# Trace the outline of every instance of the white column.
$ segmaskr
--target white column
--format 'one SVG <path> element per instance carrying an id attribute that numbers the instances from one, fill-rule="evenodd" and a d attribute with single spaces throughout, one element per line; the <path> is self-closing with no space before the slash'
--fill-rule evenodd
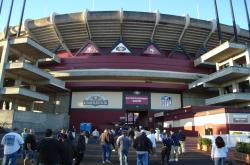
<path id="1" fill-rule="evenodd" d="M 0 67 L 0 88 L 2 88 L 4 83 L 4 78 L 5 78 L 4 74 L 5 70 L 5 65 L 7 62 L 9 54 L 9 41 L 7 40 L 8 41 L 3 41 L 4 44 L 2 52 Z"/>
<path id="2" fill-rule="evenodd" d="M 219 71 L 220 69 L 219 63 L 216 63 L 216 71 Z"/>
<path id="3" fill-rule="evenodd" d="M 235 82 L 234 81 L 232 85 L 233 91 L 233 93 L 239 92 L 239 84 Z"/>
<path id="4" fill-rule="evenodd" d="M 229 61 L 229 66 L 234 66 L 234 62 L 232 58 L 230 58 Z"/>
<path id="5" fill-rule="evenodd" d="M 246 59 L 246 66 L 249 67 L 250 67 L 250 48 L 248 48 L 248 51 L 247 49 L 245 57 Z"/>

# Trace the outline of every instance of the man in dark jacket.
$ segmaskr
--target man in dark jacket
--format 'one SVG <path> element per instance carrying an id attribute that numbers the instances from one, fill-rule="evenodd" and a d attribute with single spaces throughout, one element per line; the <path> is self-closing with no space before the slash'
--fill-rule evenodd
<path id="1" fill-rule="evenodd" d="M 52 131 L 51 129 L 47 129 L 45 133 L 45 138 L 41 140 L 37 148 L 39 155 L 38 160 L 39 158 L 39 165 L 57 165 L 61 162 L 62 154 L 62 147 L 59 141 L 53 138 Z"/>
<path id="2" fill-rule="evenodd" d="M 71 141 L 67 135 L 65 134 L 66 135 L 62 136 L 61 140 L 63 141 L 61 142 L 63 150 L 62 155 L 62 163 L 60 164 L 65 165 L 72 165 L 74 154 L 74 147 Z"/>
<path id="3" fill-rule="evenodd" d="M 169 165 L 169 161 L 171 150 L 172 145 L 174 144 L 170 134 L 170 132 L 167 132 L 165 137 L 162 142 L 163 142 L 164 147 L 162 148 L 161 155 L 161 163 L 164 164 L 165 162 L 165 156 L 167 160 L 166 159 L 167 165 Z"/>
<path id="4" fill-rule="evenodd" d="M 85 133 L 86 132 L 82 131 L 79 136 L 77 143 L 76 149 L 76 153 L 75 157 L 76 155 L 75 165 L 80 165 L 81 162 L 84 156 L 84 153 L 86 149 L 85 134 Z"/>
<path id="5" fill-rule="evenodd" d="M 151 152 L 152 148 L 152 142 L 148 139 L 146 135 L 145 130 L 142 130 L 142 134 L 135 139 L 133 146 L 136 150 L 137 158 L 137 165 L 148 165 L 148 153 Z"/>

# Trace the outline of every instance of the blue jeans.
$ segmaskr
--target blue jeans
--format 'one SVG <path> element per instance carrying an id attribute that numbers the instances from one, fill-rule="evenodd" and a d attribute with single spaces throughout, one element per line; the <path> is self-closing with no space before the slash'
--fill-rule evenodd
<path id="1" fill-rule="evenodd" d="M 16 165 L 17 153 L 18 152 L 13 152 L 15 153 L 9 154 L 4 155 L 2 165 Z"/>
<path id="2" fill-rule="evenodd" d="M 144 153 L 142 154 L 137 154 L 137 165 L 148 165 L 148 153 Z"/>
<path id="3" fill-rule="evenodd" d="M 225 158 L 214 158 L 214 161 L 215 165 L 224 165 L 225 163 Z"/>
<path id="4" fill-rule="evenodd" d="M 128 164 L 127 159 L 128 161 L 128 151 L 126 150 L 122 150 L 124 151 L 119 151 L 119 155 L 120 165 L 127 165 Z"/>
<path id="5" fill-rule="evenodd" d="M 102 144 L 102 155 L 103 161 L 105 161 L 109 160 L 110 162 L 111 154 L 111 148 L 110 144 Z"/>

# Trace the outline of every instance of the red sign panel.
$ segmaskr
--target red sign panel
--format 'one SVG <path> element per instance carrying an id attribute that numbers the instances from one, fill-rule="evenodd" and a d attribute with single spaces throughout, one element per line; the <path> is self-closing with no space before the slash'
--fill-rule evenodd
<path id="1" fill-rule="evenodd" d="M 125 101 L 127 105 L 148 105 L 149 98 L 147 97 L 149 96 L 143 96 L 131 95 L 129 96 L 125 96 Z"/>

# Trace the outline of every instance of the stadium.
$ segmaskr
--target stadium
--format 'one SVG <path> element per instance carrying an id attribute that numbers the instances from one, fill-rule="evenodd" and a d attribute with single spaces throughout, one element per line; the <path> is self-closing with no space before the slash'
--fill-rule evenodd
<path id="1" fill-rule="evenodd" d="M 187 15 L 183 16 L 178 16 L 156 13 L 121 11 L 87 11 L 62 15 L 54 13 L 51 16 L 35 20 L 26 20 L 19 37 L 16 37 L 19 26 L 11 27 L 6 40 L 5 32 L 1 34 L 1 100 L 0 122 L 11 127 L 28 127 L 41 131 L 49 126 L 56 130 L 63 127 L 79 127 L 81 122 L 90 123 L 95 127 L 101 129 L 116 125 L 129 124 L 155 128 L 158 127 L 162 128 L 183 129 L 193 134 L 205 134 L 212 129 L 212 133 L 227 133 L 231 131 L 249 131 L 250 121 L 249 107 L 250 103 L 250 71 L 249 34 L 247 30 L 237 28 L 236 34 L 233 26 L 220 25 L 221 30 L 222 44 L 220 44 L 216 20 L 207 21 L 191 18 Z"/>

